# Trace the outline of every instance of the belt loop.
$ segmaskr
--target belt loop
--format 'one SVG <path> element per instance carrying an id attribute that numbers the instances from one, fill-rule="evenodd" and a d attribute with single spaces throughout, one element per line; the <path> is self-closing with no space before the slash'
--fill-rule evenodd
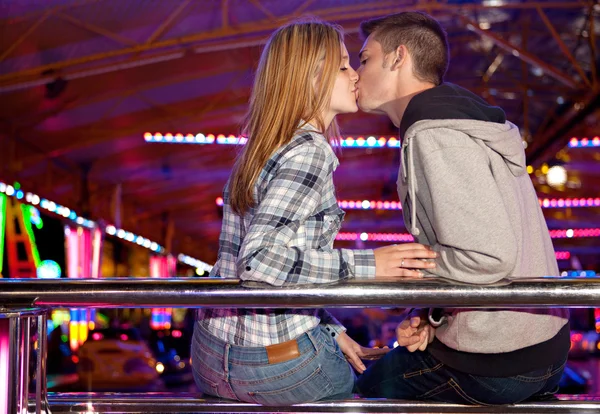
<path id="1" fill-rule="evenodd" d="M 225 381 L 229 381 L 229 358 L 230 344 L 226 343 L 224 352 L 223 365 L 224 363 L 223 370 L 224 368 Z"/>
<path id="2" fill-rule="evenodd" d="M 306 334 L 308 338 L 312 344 L 315 350 L 315 352 L 318 352 L 320 348 L 318 346 L 318 342 L 316 338 L 314 337 L 313 336 L 311 332 L 316 332 L 321 329 L 319 325 L 316 327 L 317 328 L 310 331 L 307 331 Z"/>

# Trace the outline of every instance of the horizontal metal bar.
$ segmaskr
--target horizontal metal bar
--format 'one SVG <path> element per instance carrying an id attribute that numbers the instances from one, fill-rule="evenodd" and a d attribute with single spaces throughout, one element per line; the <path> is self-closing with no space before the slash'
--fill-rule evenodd
<path id="1" fill-rule="evenodd" d="M 572 279 L 549 278 L 506 280 L 490 285 L 462 284 L 434 278 L 374 281 L 346 281 L 329 284 L 276 287 L 250 283 L 240 283 L 236 280 L 187 278 L 183 279 L 156 279 L 112 278 L 114 279 L 60 280 L 10 279 L 0 280 L 0 308 L 26 304 L 38 306 L 93 307 L 113 308 L 122 307 L 238 307 L 249 308 L 282 307 L 316 308 L 323 307 L 407 306 L 423 306 L 477 308 L 493 307 L 512 308 L 585 307 L 600 306 L 600 278 Z"/>
<path id="2" fill-rule="evenodd" d="M 197 394 L 174 394 L 168 393 L 132 394 L 72 393 L 72 394 L 50 395 L 49 400 L 51 413 L 116 413 L 266 413 L 358 413 L 486 413 L 567 413 L 571 414 L 600 413 L 600 397 L 563 396 L 557 401 L 527 403 L 499 406 L 467 406 L 445 403 L 374 399 L 358 399 L 330 402 L 322 402 L 282 407 L 271 407 L 226 400 L 199 398 Z"/>

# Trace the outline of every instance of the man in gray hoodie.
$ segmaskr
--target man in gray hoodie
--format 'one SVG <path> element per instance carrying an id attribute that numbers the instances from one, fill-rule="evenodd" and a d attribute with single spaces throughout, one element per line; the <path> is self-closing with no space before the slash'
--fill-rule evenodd
<path id="1" fill-rule="evenodd" d="M 360 54 L 358 104 L 363 111 L 386 114 L 399 129 L 402 142 L 398 188 L 406 226 L 419 243 L 431 246 L 438 254 L 435 268 L 426 272 L 426 276 L 443 278 L 462 283 L 488 284 L 507 278 L 558 276 L 559 272 L 548 230 L 532 183 L 527 173 L 524 149 L 518 127 L 508 121 L 503 111 L 463 88 L 443 81 L 448 65 L 448 46 L 446 34 L 437 21 L 424 13 L 406 12 L 364 22 L 361 27 L 365 42 Z M 557 390 L 570 345 L 568 310 L 494 309 L 470 310 L 454 308 L 415 310 L 397 329 L 399 346 L 367 370 L 358 380 L 357 389 L 363 396 L 442 401 L 469 404 L 504 404 L 549 396 Z M 411 260 L 403 265 L 411 268 Z"/>

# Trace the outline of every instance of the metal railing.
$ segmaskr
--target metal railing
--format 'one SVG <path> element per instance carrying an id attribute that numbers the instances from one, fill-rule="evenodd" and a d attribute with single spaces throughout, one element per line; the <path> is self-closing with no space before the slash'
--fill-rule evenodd
<path id="1" fill-rule="evenodd" d="M 44 306 L 121 308 L 134 307 L 243 307 L 247 308 L 282 307 L 301 307 L 308 308 L 331 307 L 401 306 L 412 307 L 422 306 L 474 308 L 520 308 L 585 307 L 600 306 L 600 278 L 572 279 L 542 278 L 507 280 L 487 285 L 464 284 L 438 279 L 407 279 L 400 281 L 358 281 L 354 280 L 328 284 L 279 287 L 214 278 L 191 279 L 187 278 L 159 279 L 110 278 L 106 279 L 64 279 L 58 280 L 14 279 L 0 280 L 0 306 Z"/>
<path id="2" fill-rule="evenodd" d="M 13 279 L 0 280 L 0 318 L 10 319 L 9 340 L 11 357 L 8 361 L 10 374 L 8 391 L 0 390 L 0 396 L 7 400 L 9 413 L 45 412 L 111 412 L 270 412 L 269 408 L 249 404 L 199 398 L 191 395 L 155 394 L 151 396 L 123 394 L 64 394 L 53 396 L 48 406 L 45 379 L 46 329 L 39 329 L 36 398 L 27 402 L 27 392 L 14 394 L 13 390 L 28 390 L 28 380 L 25 370 L 32 322 L 44 327 L 48 310 L 59 307 L 99 307 L 103 308 L 146 307 L 236 307 L 253 308 L 276 307 L 311 308 L 328 307 L 419 307 L 508 308 L 600 307 L 600 278 L 573 279 L 547 278 L 508 280 L 489 285 L 469 285 L 437 279 L 408 279 L 400 281 L 348 281 L 324 285 L 309 285 L 278 287 L 220 279 L 144 279 L 120 278 L 116 279 L 62 280 Z M 588 399 L 507 406 L 496 408 L 466 407 L 449 404 L 363 400 L 329 403 L 318 403 L 277 409 L 278 412 L 424 412 L 589 412 L 600 413 L 600 398 L 592 397 Z"/>

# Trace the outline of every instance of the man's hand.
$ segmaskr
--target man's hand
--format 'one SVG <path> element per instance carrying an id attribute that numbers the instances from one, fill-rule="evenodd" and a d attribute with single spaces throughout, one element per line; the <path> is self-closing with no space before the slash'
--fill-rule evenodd
<path id="1" fill-rule="evenodd" d="M 336 336 L 336 340 L 342 352 L 351 365 L 355 368 L 356 371 L 362 374 L 366 369 L 362 359 L 368 360 L 373 359 L 378 359 L 391 350 L 388 348 L 367 348 L 363 347 L 357 343 L 344 332 Z"/>
<path id="2" fill-rule="evenodd" d="M 427 319 L 424 315 L 412 314 L 399 324 L 396 330 L 398 345 L 405 347 L 409 352 L 413 352 L 417 350 L 424 351 L 427 347 L 428 344 L 432 342 L 435 336 L 435 328 L 430 325 Z"/>

